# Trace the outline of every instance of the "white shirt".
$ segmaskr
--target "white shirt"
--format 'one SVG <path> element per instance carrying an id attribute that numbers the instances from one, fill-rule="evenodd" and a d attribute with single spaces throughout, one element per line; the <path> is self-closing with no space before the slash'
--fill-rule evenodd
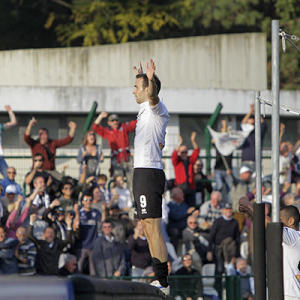
<path id="1" fill-rule="evenodd" d="M 298 270 L 298 266 L 300 259 L 300 232 L 293 229 L 287 227 L 283 227 L 283 257 L 284 279 L 284 292 L 285 296 L 294 297 L 291 299 L 300 299 L 300 281 L 296 277 L 296 275 L 300 275 L 300 271 Z"/>
<path id="2" fill-rule="evenodd" d="M 129 190 L 130 189 L 116 187 L 114 190 L 119 195 L 118 200 L 118 205 L 120 209 L 129 208 L 133 207 L 132 206 L 132 203 L 131 194 Z"/>
<path id="3" fill-rule="evenodd" d="M 166 107 L 160 100 L 156 106 L 150 106 L 150 103 L 147 101 L 139 105 L 141 106 L 137 118 L 136 133 L 134 143 L 134 168 L 146 168 L 163 169 L 163 166 L 161 158 L 162 156 L 162 150 L 165 144 L 165 137 L 167 124 L 170 117 L 168 111 Z"/>

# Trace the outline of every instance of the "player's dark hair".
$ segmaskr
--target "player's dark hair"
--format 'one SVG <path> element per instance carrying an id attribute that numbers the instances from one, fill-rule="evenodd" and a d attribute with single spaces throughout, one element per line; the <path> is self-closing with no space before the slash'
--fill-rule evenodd
<path id="1" fill-rule="evenodd" d="M 136 76 L 137 80 L 139 78 L 143 78 L 143 87 L 145 88 L 149 86 L 149 81 L 147 76 L 144 72 L 143 74 L 137 74 Z M 157 95 L 158 95 L 161 88 L 161 83 L 158 77 L 154 74 L 154 79 L 157 91 Z"/>
<path id="2" fill-rule="evenodd" d="M 290 218 L 291 216 L 294 220 L 294 226 L 296 226 L 298 228 L 300 220 L 299 210 L 294 206 L 293 205 L 289 205 L 287 206 L 283 206 L 285 207 L 281 208 L 281 211 L 283 211 L 286 217 Z"/>

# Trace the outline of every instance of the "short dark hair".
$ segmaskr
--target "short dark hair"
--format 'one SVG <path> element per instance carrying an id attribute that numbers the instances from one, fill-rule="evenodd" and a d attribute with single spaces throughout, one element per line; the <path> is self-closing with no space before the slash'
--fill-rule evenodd
<path id="1" fill-rule="evenodd" d="M 298 228 L 300 220 L 299 210 L 294 206 L 293 205 L 289 205 L 281 208 L 281 211 L 283 211 L 286 217 L 290 218 L 290 217 L 294 218 L 294 225 Z"/>
<path id="2" fill-rule="evenodd" d="M 49 133 L 49 132 L 47 128 L 40 128 L 39 130 L 45 131 L 48 135 Z"/>
<path id="3" fill-rule="evenodd" d="M 108 179 L 106 174 L 101 174 L 97 176 L 97 180 L 102 179 L 102 180 L 106 180 L 107 182 Z"/>
<path id="4" fill-rule="evenodd" d="M 42 157 L 42 161 L 44 161 L 44 155 L 41 153 L 35 153 L 33 157 L 33 158 L 40 157 L 38 156 Z"/>
<path id="5" fill-rule="evenodd" d="M 149 81 L 147 75 L 144 73 L 140 74 L 137 74 L 136 76 L 137 80 L 139 78 L 143 78 L 143 87 L 145 88 L 149 86 Z M 161 83 L 158 77 L 154 74 L 154 79 L 157 91 L 157 95 L 158 95 L 161 88 Z"/>

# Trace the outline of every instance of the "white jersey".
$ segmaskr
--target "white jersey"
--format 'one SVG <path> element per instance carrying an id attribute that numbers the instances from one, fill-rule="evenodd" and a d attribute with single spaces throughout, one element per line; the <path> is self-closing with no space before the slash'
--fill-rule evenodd
<path id="1" fill-rule="evenodd" d="M 136 133 L 134 143 L 134 168 L 146 168 L 163 169 L 162 159 L 162 150 L 165 144 L 165 137 L 167 124 L 170 117 L 169 116 L 168 111 L 166 107 L 160 100 L 156 106 L 150 106 L 149 102 L 147 101 L 140 105 L 140 110 L 137 117 Z"/>
<path id="2" fill-rule="evenodd" d="M 300 299 L 300 271 L 298 267 L 300 260 L 300 232 L 290 228 L 284 226 L 283 231 L 283 257 L 284 279 L 284 292 L 285 296 L 293 297 L 291 299 Z"/>

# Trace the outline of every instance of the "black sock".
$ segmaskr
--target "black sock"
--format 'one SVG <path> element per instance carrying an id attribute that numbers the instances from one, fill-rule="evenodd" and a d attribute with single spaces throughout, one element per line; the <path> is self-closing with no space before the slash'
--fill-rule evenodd
<path id="1" fill-rule="evenodd" d="M 168 274 L 168 267 L 167 262 L 161 263 L 159 259 L 155 258 L 152 258 L 152 262 L 153 268 L 155 275 L 156 278 L 164 288 L 168 286 L 168 282 L 167 278 Z"/>

